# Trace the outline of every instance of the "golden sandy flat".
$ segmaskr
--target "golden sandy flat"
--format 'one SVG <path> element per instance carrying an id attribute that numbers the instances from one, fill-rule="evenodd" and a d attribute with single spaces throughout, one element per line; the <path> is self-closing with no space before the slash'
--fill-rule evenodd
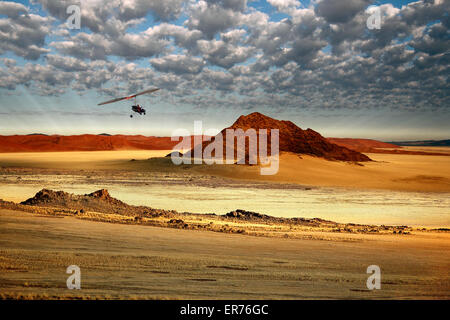
<path id="1" fill-rule="evenodd" d="M 330 236 L 327 240 L 270 238 L 202 231 L 171 229 L 146 226 L 114 224 L 88 221 L 69 217 L 57 219 L 1 209 L 0 214 L 0 298 L 47 299 L 101 298 L 114 299 L 140 298 L 157 299 L 165 298 L 206 299 L 449 299 L 450 280 L 448 270 L 450 266 L 450 240 L 448 233 L 423 233 L 404 236 L 394 235 L 352 235 L 352 241 L 342 241 L 342 235 L 336 234 Z M 367 266 L 376 264 L 380 266 L 382 274 L 382 290 L 369 291 L 366 286 Z M 81 290 L 67 290 L 66 285 L 67 275 L 65 271 L 68 265 L 78 265 L 81 270 Z"/>

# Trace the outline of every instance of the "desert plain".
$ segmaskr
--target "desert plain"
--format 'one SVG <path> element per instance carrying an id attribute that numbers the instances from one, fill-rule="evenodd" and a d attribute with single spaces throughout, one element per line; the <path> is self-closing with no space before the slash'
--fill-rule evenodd
<path id="1" fill-rule="evenodd" d="M 175 165 L 165 156 L 170 150 L 128 150 L 122 151 L 0 153 L 0 197 L 3 201 L 0 210 L 0 297 L 18 299 L 133 299 L 310 299 L 450 299 L 450 157 L 445 155 L 367 154 L 375 161 L 362 163 L 331 161 L 310 156 L 287 153 L 281 153 L 279 173 L 274 176 L 260 176 L 258 166 L 234 165 Z M 131 205 L 162 209 L 167 215 L 140 216 L 94 211 L 87 207 L 69 208 L 42 204 L 26 206 L 17 204 L 32 197 L 43 188 L 82 195 L 101 189 L 108 189 L 111 196 Z M 66 267 L 78 264 L 82 276 L 82 290 L 69 290 L 66 286 Z M 379 265 L 382 273 L 382 289 L 367 290 L 368 265 Z M 235 214 L 237 209 L 269 215 L 275 219 Z M 439 147 L 439 153 L 450 154 L 450 148 Z"/>

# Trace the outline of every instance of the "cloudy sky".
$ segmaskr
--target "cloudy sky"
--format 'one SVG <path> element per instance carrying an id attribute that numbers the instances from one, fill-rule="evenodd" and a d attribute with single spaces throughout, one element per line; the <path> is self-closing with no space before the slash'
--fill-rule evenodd
<path id="1" fill-rule="evenodd" d="M 231 124 L 239 115 L 259 111 L 276 118 L 291 120 L 303 128 L 312 128 L 327 136 L 373 138 L 384 140 L 433 139 L 450 138 L 450 92 L 449 79 L 450 53 L 450 1 L 438 0 L 404 1 L 332 0 L 272 0 L 262 1 L 240 0 L 210 0 L 206 1 L 178 0 L 33 0 L 29 1 L 0 1 L 0 134 L 49 133 L 68 134 L 101 132 L 153 135 L 170 135 L 175 128 L 193 128 L 193 120 L 203 120 L 204 127 L 220 129 Z M 147 116 L 129 119 L 129 101 L 98 107 L 97 103 L 153 87 L 162 88 L 158 93 L 137 100 L 147 108 Z M 81 7 L 81 29 L 69 29 L 67 9 L 72 3 Z M 377 9 L 381 14 L 380 29 L 368 29 L 366 21 Z"/>

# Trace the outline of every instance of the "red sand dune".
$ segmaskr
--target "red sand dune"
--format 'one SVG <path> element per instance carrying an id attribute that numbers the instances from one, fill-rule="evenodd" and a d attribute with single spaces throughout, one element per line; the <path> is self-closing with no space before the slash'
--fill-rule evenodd
<path id="1" fill-rule="evenodd" d="M 449 156 L 445 153 L 435 152 L 415 151 L 407 150 L 403 150 L 402 147 L 394 144 L 368 139 L 337 138 L 326 138 L 331 142 L 341 146 L 343 146 L 356 151 L 364 153 L 373 153 L 396 154 L 421 155 L 428 155 Z"/>
<path id="2" fill-rule="evenodd" d="M 49 136 L 45 135 L 36 134 L 34 135 L 24 135 L 0 136 L 0 152 L 44 152 L 67 151 L 98 151 L 121 150 L 171 150 L 179 141 L 171 141 L 171 137 L 155 137 L 153 136 L 147 137 L 140 135 L 95 135 L 89 134 L 68 136 L 54 135 Z"/>
<path id="3" fill-rule="evenodd" d="M 259 129 L 271 128 L 280 130 L 280 151 L 287 151 L 300 154 L 307 154 L 334 160 L 353 161 L 371 161 L 368 157 L 361 153 L 382 153 L 428 155 L 449 155 L 441 153 L 403 150 L 401 146 L 369 139 L 333 138 L 325 138 L 312 129 L 303 130 L 290 121 L 280 121 L 257 112 L 244 116 L 239 117 L 230 128 L 246 130 L 250 128 Z M 102 134 L 98 135 L 88 134 L 67 136 L 55 135 L 31 134 L 33 135 L 24 135 L 0 136 L 0 152 L 45 152 L 68 151 L 98 151 L 121 150 L 171 150 L 180 141 L 171 141 L 171 137 L 164 137 L 133 135 L 112 135 Z M 203 142 L 202 148 L 206 147 L 211 141 Z M 268 150 L 270 153 L 270 135 L 268 136 Z M 226 138 L 226 128 L 221 131 Z M 193 136 L 191 136 L 191 148 L 193 145 Z"/>
<path id="4" fill-rule="evenodd" d="M 338 145 L 343 146 L 356 151 L 363 152 L 371 152 L 372 149 L 387 148 L 393 149 L 402 147 L 396 145 L 375 140 L 369 139 L 364 139 L 342 138 L 327 138 L 327 140 Z"/>
<path id="5" fill-rule="evenodd" d="M 168 150 L 177 145 L 179 141 L 171 141 L 171 137 L 147 137 L 140 135 L 95 135 L 89 134 L 70 136 L 33 134 L 29 135 L 0 136 L 0 152 L 37 152 L 72 151 L 97 151 L 120 150 Z M 307 154 L 332 160 L 353 161 L 370 161 L 369 157 L 359 152 L 330 142 L 312 129 L 303 130 L 290 121 L 282 121 L 271 118 L 260 113 L 256 112 L 245 116 L 240 116 L 230 128 L 246 130 L 252 128 L 257 130 L 262 129 L 279 129 L 279 150 L 302 154 Z M 202 149 L 212 142 L 206 140 L 202 145 Z M 270 132 L 268 138 L 268 150 L 270 153 Z M 248 160 L 248 144 L 245 156 Z M 191 147 L 193 147 L 193 137 L 191 137 Z M 225 139 L 225 128 L 222 132 Z M 223 147 L 226 149 L 226 142 Z"/>

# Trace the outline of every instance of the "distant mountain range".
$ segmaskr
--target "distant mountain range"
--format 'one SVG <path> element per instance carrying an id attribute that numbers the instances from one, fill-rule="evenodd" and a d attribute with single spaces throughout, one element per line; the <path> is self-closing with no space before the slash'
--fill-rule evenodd
<path id="1" fill-rule="evenodd" d="M 402 149 L 401 146 L 450 146 L 450 140 L 430 140 L 418 141 L 384 142 L 368 139 L 340 138 L 325 138 L 317 132 L 311 129 L 303 130 L 291 121 L 277 120 L 257 112 L 246 115 L 242 115 L 230 127 L 223 129 L 222 134 L 224 141 L 224 154 L 226 154 L 226 129 L 239 129 L 246 130 L 251 128 L 256 129 L 279 129 L 279 150 L 294 153 L 311 155 L 331 160 L 352 161 L 370 161 L 369 157 L 362 153 L 420 154 L 427 155 L 447 155 L 435 152 L 415 151 Z M 0 136 L 0 152 L 29 152 L 84 151 L 133 150 L 170 150 L 177 145 L 180 141 L 171 141 L 171 137 L 162 137 L 135 135 L 112 135 L 107 133 L 64 136 L 60 135 L 49 135 L 38 133 L 26 135 Z M 202 143 L 202 150 L 210 144 L 217 136 Z M 268 153 L 270 153 L 270 134 L 268 134 Z M 191 135 L 191 148 L 195 141 Z M 245 155 L 248 156 L 248 145 Z"/>
<path id="2" fill-rule="evenodd" d="M 413 141 L 408 141 L 392 142 L 388 142 L 399 146 L 450 146 L 450 139 L 446 139 L 448 140 L 433 140 Z"/>
<path id="3" fill-rule="evenodd" d="M 65 136 L 57 135 L 32 134 L 30 135 L 22 135 L 0 136 L 0 152 L 50 152 L 73 151 L 102 151 L 125 150 L 169 150 L 179 143 L 178 141 L 171 141 L 171 137 L 156 137 L 152 136 L 148 137 L 140 135 L 115 135 L 103 134 L 97 135 L 89 134 Z"/>
<path id="4" fill-rule="evenodd" d="M 140 135 L 112 135 L 105 133 L 95 135 L 89 134 L 68 136 L 39 134 L 25 135 L 0 136 L 0 152 L 38 152 L 61 151 L 96 151 L 119 150 L 169 150 L 178 144 L 178 141 L 171 141 L 171 137 L 147 137 Z M 306 154 L 331 160 L 352 161 L 371 161 L 369 157 L 358 151 L 333 143 L 312 129 L 303 130 L 291 121 L 277 120 L 257 112 L 246 115 L 241 115 L 230 128 L 244 130 L 251 129 L 279 129 L 279 150 L 301 154 Z M 227 128 L 222 130 L 224 141 L 224 148 L 226 148 L 225 133 Z M 270 130 L 268 131 L 268 150 L 270 150 Z M 202 144 L 202 149 L 212 142 L 206 141 Z M 195 140 L 191 136 L 191 149 Z M 248 158 L 248 145 L 245 154 Z"/>

